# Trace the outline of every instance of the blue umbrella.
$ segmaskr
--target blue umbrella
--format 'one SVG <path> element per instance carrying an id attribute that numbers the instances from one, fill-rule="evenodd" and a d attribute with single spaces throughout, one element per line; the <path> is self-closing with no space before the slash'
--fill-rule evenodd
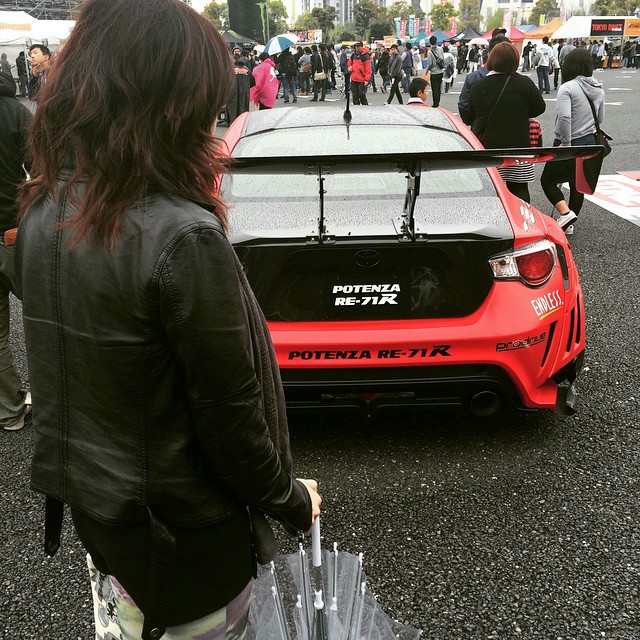
<path id="1" fill-rule="evenodd" d="M 264 51 L 271 55 L 280 53 L 288 49 L 300 39 L 296 35 L 287 33 L 278 35 L 270 39 L 265 45 Z"/>

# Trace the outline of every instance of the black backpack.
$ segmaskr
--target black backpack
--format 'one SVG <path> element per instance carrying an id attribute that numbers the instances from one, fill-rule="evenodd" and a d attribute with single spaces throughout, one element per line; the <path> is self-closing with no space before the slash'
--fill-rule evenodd
<path id="1" fill-rule="evenodd" d="M 297 65 L 294 56 L 290 54 L 285 57 L 285 60 L 283 66 L 284 73 L 288 75 L 295 75 L 297 72 Z"/>

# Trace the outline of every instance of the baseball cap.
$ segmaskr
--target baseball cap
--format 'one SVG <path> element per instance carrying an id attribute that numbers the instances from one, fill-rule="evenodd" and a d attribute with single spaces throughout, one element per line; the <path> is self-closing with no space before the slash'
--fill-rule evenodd
<path id="1" fill-rule="evenodd" d="M 504 28 L 500 27 L 496 27 L 493 31 L 492 34 L 492 38 L 493 38 L 501 34 L 504 35 L 506 35 L 507 30 Z"/>

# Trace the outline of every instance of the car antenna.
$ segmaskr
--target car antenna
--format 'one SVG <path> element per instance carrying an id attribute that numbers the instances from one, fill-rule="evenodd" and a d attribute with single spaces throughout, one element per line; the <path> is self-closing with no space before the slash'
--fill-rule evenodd
<path id="1" fill-rule="evenodd" d="M 347 139 L 350 140 L 349 131 L 349 126 L 353 117 L 349 108 L 350 94 L 349 87 L 346 90 L 346 108 L 343 114 L 343 119 L 346 125 L 347 131 Z"/>

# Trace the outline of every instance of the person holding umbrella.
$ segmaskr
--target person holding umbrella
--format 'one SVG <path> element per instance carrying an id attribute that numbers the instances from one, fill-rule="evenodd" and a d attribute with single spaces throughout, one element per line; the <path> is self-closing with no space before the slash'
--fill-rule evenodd
<path id="1" fill-rule="evenodd" d="M 308 531 L 321 506 L 315 481 L 294 479 L 282 388 L 268 328 L 227 236 L 227 206 L 212 189 L 224 170 L 214 126 L 234 81 L 229 49 L 211 23 L 179 0 L 84 0 L 74 28 L 42 89 L 30 134 L 31 178 L 22 188 L 15 260 L 18 288 L 22 296 L 31 390 L 36 403 L 31 488 L 46 495 L 45 547 L 51 556 L 59 548 L 64 502 L 69 506 L 75 529 L 98 570 L 110 576 L 123 639 L 158 640 L 166 632 L 173 639 L 244 637 L 255 562 L 272 560 L 277 548 L 265 513 L 294 530 Z"/>

